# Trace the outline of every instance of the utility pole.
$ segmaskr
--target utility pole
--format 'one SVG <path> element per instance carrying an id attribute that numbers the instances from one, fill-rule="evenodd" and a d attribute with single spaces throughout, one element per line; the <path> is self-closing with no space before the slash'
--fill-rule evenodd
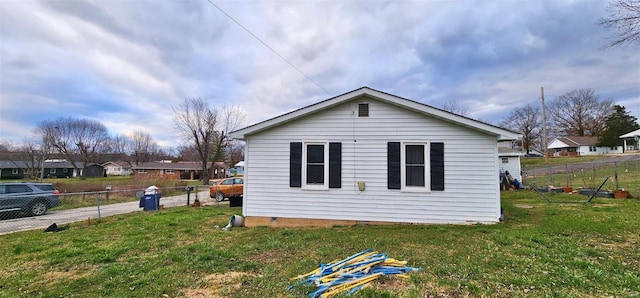
<path id="1" fill-rule="evenodd" d="M 549 162 L 548 144 L 546 143 L 548 142 L 547 138 L 546 117 L 545 99 L 544 96 L 544 87 L 541 87 L 541 92 L 542 108 L 542 112 L 543 132 L 543 144 L 544 148 L 545 164 L 548 164 Z"/>

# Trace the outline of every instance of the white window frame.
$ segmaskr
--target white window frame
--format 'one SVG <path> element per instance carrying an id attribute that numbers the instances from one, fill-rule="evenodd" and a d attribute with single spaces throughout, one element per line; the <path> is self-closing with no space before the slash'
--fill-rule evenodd
<path id="1" fill-rule="evenodd" d="M 169 169 L 165 170 L 166 175 L 167 174 L 171 174 L 171 175 L 175 174 L 175 169 Z"/>
<path id="2" fill-rule="evenodd" d="M 326 141 L 320 141 L 318 142 L 303 142 L 302 155 L 302 190 L 329 190 L 329 143 Z M 322 145 L 324 149 L 323 171 L 324 179 L 323 178 L 324 184 L 307 184 L 307 145 Z"/>
<path id="3" fill-rule="evenodd" d="M 408 192 L 431 192 L 430 185 L 431 187 L 430 178 L 430 149 L 429 142 L 421 141 L 410 141 L 406 142 L 401 142 L 401 148 L 400 152 L 401 162 L 400 161 L 401 169 L 401 191 Z M 419 145 L 423 146 L 424 150 L 424 168 L 425 186 L 407 186 L 406 179 L 406 149 L 407 145 Z"/>
<path id="4" fill-rule="evenodd" d="M 507 157 L 501 157 L 501 163 L 506 164 L 510 163 L 509 162 L 509 158 Z"/>
<path id="5" fill-rule="evenodd" d="M 147 173 L 147 170 L 145 169 L 138 169 L 138 171 L 137 169 L 138 173 Z"/>

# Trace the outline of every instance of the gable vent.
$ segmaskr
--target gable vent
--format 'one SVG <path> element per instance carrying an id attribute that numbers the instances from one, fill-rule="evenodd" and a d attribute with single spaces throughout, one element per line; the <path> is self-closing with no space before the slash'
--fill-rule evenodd
<path id="1" fill-rule="evenodd" d="M 358 117 L 369 117 L 369 104 L 367 103 L 360 103 L 362 104 L 358 104 Z"/>

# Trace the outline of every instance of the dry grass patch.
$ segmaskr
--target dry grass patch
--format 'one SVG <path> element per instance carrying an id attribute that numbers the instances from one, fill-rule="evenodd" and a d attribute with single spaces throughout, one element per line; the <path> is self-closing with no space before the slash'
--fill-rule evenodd
<path id="1" fill-rule="evenodd" d="M 184 296 L 196 298 L 198 297 L 207 298 L 220 298 L 227 297 L 232 292 L 239 290 L 242 286 L 242 279 L 247 276 L 256 276 L 254 274 L 243 272 L 228 272 L 224 273 L 219 273 L 211 274 L 203 278 L 202 281 L 204 284 L 202 287 L 194 289 L 187 289 L 183 290 Z"/>

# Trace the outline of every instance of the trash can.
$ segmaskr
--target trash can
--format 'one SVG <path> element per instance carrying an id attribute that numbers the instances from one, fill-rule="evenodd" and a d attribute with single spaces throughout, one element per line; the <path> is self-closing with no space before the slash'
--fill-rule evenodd
<path id="1" fill-rule="evenodd" d="M 156 210 L 159 208 L 160 194 L 145 194 L 143 198 L 143 210 L 146 211 Z"/>
<path id="2" fill-rule="evenodd" d="M 160 209 L 159 208 L 160 203 L 159 203 L 161 195 L 158 186 L 152 185 L 144 190 L 144 193 L 140 199 L 140 203 L 139 206 L 143 208 L 144 211 L 148 211 Z"/>
<path id="3" fill-rule="evenodd" d="M 243 198 L 241 197 L 230 197 L 229 200 L 229 206 L 232 207 L 242 207 L 243 205 Z"/>

